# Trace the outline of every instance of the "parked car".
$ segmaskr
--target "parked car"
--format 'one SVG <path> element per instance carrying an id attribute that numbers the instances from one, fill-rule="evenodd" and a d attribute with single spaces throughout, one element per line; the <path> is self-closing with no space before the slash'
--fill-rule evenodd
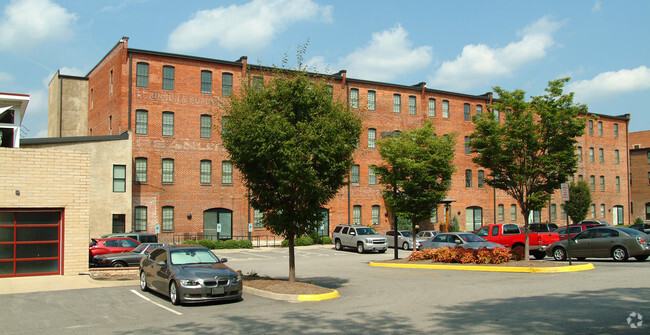
<path id="1" fill-rule="evenodd" d="M 500 244 L 510 249 L 520 248 L 524 248 L 526 238 L 525 231 L 515 224 L 506 223 L 508 224 L 491 224 L 482 226 L 475 234 L 489 241 Z M 547 246 L 559 240 L 559 234 L 552 232 L 540 232 L 528 231 L 529 247 L 529 254 L 532 255 L 537 259 L 543 259 L 546 255 L 545 251 Z"/>
<path id="2" fill-rule="evenodd" d="M 413 236 L 411 232 L 407 230 L 399 230 L 397 235 L 398 239 L 397 244 L 400 247 L 405 250 L 414 250 L 413 243 Z M 394 247 L 394 237 L 395 232 L 391 230 L 386 232 L 386 238 L 388 247 Z M 415 250 L 419 250 L 421 243 L 427 240 L 428 238 L 416 237 L 416 243 Z"/>
<path id="3" fill-rule="evenodd" d="M 529 231 L 540 232 L 552 232 L 558 229 L 558 225 L 551 223 L 532 223 L 534 224 L 529 224 L 528 227 Z"/>
<path id="4" fill-rule="evenodd" d="M 118 238 L 91 239 L 91 242 L 89 246 L 89 260 L 92 264 L 94 256 L 113 253 L 119 253 L 128 252 L 132 250 L 140 244 L 137 241 L 127 237 L 116 237 Z"/>
<path id="5" fill-rule="evenodd" d="M 439 233 L 434 237 L 430 238 L 422 243 L 421 250 L 430 249 L 435 249 L 445 247 L 453 248 L 459 246 L 468 249 L 477 249 L 484 248 L 493 249 L 497 247 L 503 247 L 501 244 L 490 242 L 472 233 Z"/>
<path id="6" fill-rule="evenodd" d="M 220 259 L 207 248 L 194 245 L 175 245 L 173 246 L 163 246 L 156 249 L 142 259 L 140 265 L 140 287 L 142 291 L 153 290 L 168 296 L 174 305 L 195 302 L 230 300 L 240 300 L 242 296 L 242 276 L 224 264 L 228 260 L 224 258 Z"/>
<path id="7" fill-rule="evenodd" d="M 164 245 L 161 243 L 142 243 L 129 252 L 98 255 L 93 258 L 93 265 L 97 267 L 124 267 L 131 266 L 129 267 L 139 266 L 141 259 L 153 251 L 154 249 Z"/>
<path id="8" fill-rule="evenodd" d="M 592 219 L 584 219 L 586 220 L 582 220 L 579 224 L 588 225 L 597 225 L 612 226 L 610 223 L 604 220 Z"/>
<path id="9" fill-rule="evenodd" d="M 341 250 L 346 247 L 356 248 L 359 253 L 362 253 L 366 251 L 377 251 L 383 254 L 387 249 L 387 242 L 385 236 L 378 236 L 376 232 L 371 228 L 360 225 L 337 225 L 332 234 L 332 238 L 334 242 L 336 250 Z"/>
<path id="10" fill-rule="evenodd" d="M 634 224 L 628 228 L 641 231 L 647 234 L 650 234 L 650 224 L 646 223 L 643 223 L 639 224 Z"/>
<path id="11" fill-rule="evenodd" d="M 616 261 L 626 261 L 630 256 L 640 261 L 646 260 L 650 254 L 650 239 L 647 234 L 633 229 L 621 227 L 609 227 L 603 226 L 585 230 L 569 240 L 561 240 L 549 246 L 546 252 L 548 256 L 552 256 L 555 260 L 562 261 L 567 260 L 568 246 L 570 241 L 571 257 L 579 260 L 583 260 L 587 258 L 607 258 L 611 257 Z"/>
<path id="12" fill-rule="evenodd" d="M 604 227 L 607 225 L 596 223 L 591 222 L 589 223 L 582 223 L 569 225 L 570 238 L 574 237 L 579 233 L 585 230 L 596 227 Z M 567 240 L 566 226 L 558 228 L 555 232 L 559 234 L 560 240 Z"/>
<path id="13" fill-rule="evenodd" d="M 158 243 L 158 238 L 156 234 L 152 233 L 131 232 L 133 233 L 115 233 L 109 234 L 102 236 L 102 238 L 121 237 L 128 237 L 133 239 L 139 242 L 140 243 Z"/>
<path id="14" fill-rule="evenodd" d="M 435 236 L 440 233 L 439 231 L 431 230 L 427 230 L 425 231 L 421 231 L 416 234 L 416 237 L 420 237 L 423 238 L 428 239 Z"/>

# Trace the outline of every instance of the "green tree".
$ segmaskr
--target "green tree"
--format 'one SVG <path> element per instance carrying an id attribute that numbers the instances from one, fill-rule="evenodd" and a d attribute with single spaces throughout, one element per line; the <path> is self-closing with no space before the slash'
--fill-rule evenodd
<path id="1" fill-rule="evenodd" d="M 388 209 L 396 215 L 411 222 L 412 230 L 415 236 L 415 224 L 430 217 L 432 211 L 444 197 L 449 188 L 449 181 L 455 169 L 453 163 L 455 139 L 451 135 L 436 136 L 432 122 L 428 121 L 421 127 L 401 133 L 378 141 L 380 155 L 386 163 L 376 168 L 376 172 L 385 188 L 382 193 Z M 397 244 L 395 244 L 395 257 L 397 258 Z"/>
<path id="2" fill-rule="evenodd" d="M 578 223 L 586 218 L 592 201 L 590 187 L 586 181 L 579 181 L 576 183 L 571 183 L 569 189 L 570 199 L 565 206 L 565 211 L 573 223 Z"/>
<path id="3" fill-rule="evenodd" d="M 573 103 L 573 93 L 563 94 L 563 88 L 569 77 L 548 82 L 545 95 L 532 97 L 530 102 L 525 102 L 525 91 L 519 90 L 510 92 L 497 87 L 493 88 L 499 98 L 497 102 L 487 107 L 492 111 L 501 111 L 505 122 L 499 122 L 496 117 L 474 117 L 475 130 L 471 136 L 470 147 L 475 155 L 473 162 L 489 170 L 489 175 L 485 179 L 486 183 L 495 188 L 503 190 L 518 202 L 527 229 L 529 213 L 534 210 L 541 210 L 549 200 L 552 194 L 576 171 L 577 159 L 575 152 L 576 138 L 584 133 L 587 106 Z M 529 259 L 529 244 L 528 231 L 526 228 L 525 259 Z"/>
<path id="4" fill-rule="evenodd" d="M 243 84 L 242 94 L 230 97 L 228 111 L 228 123 L 222 134 L 223 142 L 233 164 L 241 173 L 250 193 L 250 202 L 252 207 L 264 213 L 263 221 L 266 228 L 289 241 L 289 282 L 295 282 L 294 238 L 299 237 L 317 228 L 322 218 L 319 209 L 331 200 L 346 181 L 353 160 L 352 156 L 361 133 L 361 120 L 342 103 L 334 100 L 325 80 L 310 76 L 300 66 L 294 71 L 277 70 L 272 73 L 273 79 L 265 86 Z"/>

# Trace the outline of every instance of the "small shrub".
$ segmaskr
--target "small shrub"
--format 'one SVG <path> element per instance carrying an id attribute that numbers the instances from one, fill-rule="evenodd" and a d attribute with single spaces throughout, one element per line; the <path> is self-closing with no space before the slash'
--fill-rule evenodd
<path id="1" fill-rule="evenodd" d="M 206 239 L 202 239 L 198 241 L 198 244 L 209 249 L 216 249 L 215 242 L 211 240 Z"/>
<path id="2" fill-rule="evenodd" d="M 435 249 L 426 249 L 422 251 L 414 251 L 409 256 L 409 261 L 432 260 L 435 262 L 452 263 L 459 263 L 466 264 L 470 263 L 479 264 L 498 264 L 507 262 L 511 257 L 510 249 L 504 248 L 496 248 L 491 250 L 486 248 L 482 248 L 477 250 L 471 249 L 465 249 L 460 247 L 451 248 L 447 247 Z"/>
<path id="3" fill-rule="evenodd" d="M 511 258 L 516 261 L 519 261 L 524 259 L 525 253 L 525 248 L 520 246 L 521 247 L 516 247 L 512 249 L 511 250 Z"/>
<path id="4" fill-rule="evenodd" d="M 476 258 L 476 263 L 479 264 L 490 264 L 493 257 L 493 251 L 486 248 L 482 248 L 478 250 L 477 249 Z"/>
<path id="5" fill-rule="evenodd" d="M 332 244 L 332 239 L 328 236 L 323 236 L 321 239 L 321 244 Z"/>
<path id="6" fill-rule="evenodd" d="M 245 249 L 252 249 L 253 247 L 252 241 L 244 239 L 242 240 L 238 240 L 238 248 Z"/>
<path id="7" fill-rule="evenodd" d="M 313 245 L 314 243 L 313 239 L 311 237 L 307 236 L 303 236 L 298 238 L 294 239 L 294 246 L 304 246 Z M 288 247 L 289 244 L 287 239 L 286 241 L 286 239 L 282 241 L 281 246 L 284 247 Z"/>
<path id="8" fill-rule="evenodd" d="M 192 245 L 199 245 L 199 243 L 197 241 L 193 240 L 186 240 L 181 243 L 181 244 Z"/>
<path id="9" fill-rule="evenodd" d="M 642 218 L 638 217 L 637 217 L 634 222 L 634 224 L 643 224 L 644 222 L 644 220 Z"/>
<path id="10" fill-rule="evenodd" d="M 505 263 L 509 261 L 511 257 L 511 254 L 509 249 L 504 247 L 497 247 L 492 250 L 492 257 L 491 264 L 498 264 Z"/>
<path id="11" fill-rule="evenodd" d="M 459 262 L 463 264 L 470 263 L 476 263 L 476 250 L 472 249 L 468 249 L 460 248 L 459 253 Z"/>

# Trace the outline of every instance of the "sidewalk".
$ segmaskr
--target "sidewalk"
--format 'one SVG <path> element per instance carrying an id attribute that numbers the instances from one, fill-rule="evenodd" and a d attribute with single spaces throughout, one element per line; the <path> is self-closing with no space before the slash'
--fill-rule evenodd
<path id="1" fill-rule="evenodd" d="M 49 275 L 47 276 L 38 276 L 18 277 L 0 278 L 0 295 L 11 294 L 36 292 L 94 288 L 139 285 L 138 280 L 99 280 L 93 279 L 88 275 Z"/>

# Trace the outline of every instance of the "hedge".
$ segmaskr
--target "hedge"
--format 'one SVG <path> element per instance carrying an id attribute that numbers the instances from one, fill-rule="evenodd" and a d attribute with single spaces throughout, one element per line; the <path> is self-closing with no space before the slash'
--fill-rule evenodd
<path id="1" fill-rule="evenodd" d="M 212 250 L 217 249 L 252 249 L 253 247 L 252 242 L 248 240 L 213 240 L 203 239 L 198 241 L 192 240 L 187 240 L 183 242 L 183 244 L 200 245 Z"/>
<path id="2" fill-rule="evenodd" d="M 508 248 L 499 247 L 492 249 L 483 248 L 479 249 L 465 249 L 460 247 L 451 248 L 447 247 L 435 249 L 427 249 L 420 251 L 415 251 L 410 254 L 409 261 L 432 260 L 435 262 L 452 263 L 457 263 L 494 264 L 506 263 L 514 256 Z"/>

